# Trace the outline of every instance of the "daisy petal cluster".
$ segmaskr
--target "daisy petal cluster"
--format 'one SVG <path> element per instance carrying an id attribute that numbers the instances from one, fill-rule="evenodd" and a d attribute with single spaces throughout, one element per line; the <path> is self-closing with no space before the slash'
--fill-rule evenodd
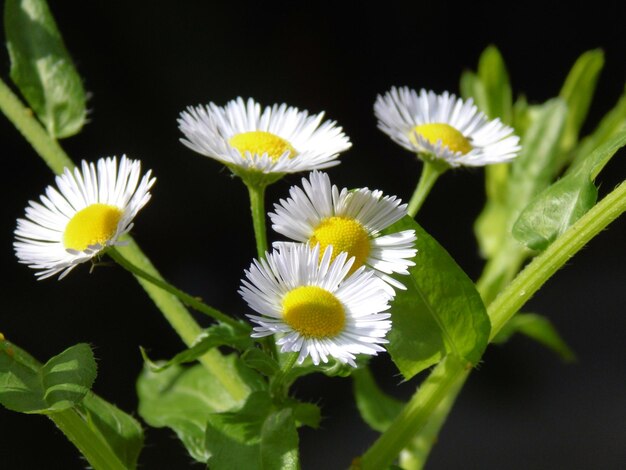
<path id="1" fill-rule="evenodd" d="M 490 164 L 507 162 L 515 158 L 520 150 L 519 137 L 513 135 L 513 129 L 501 123 L 499 119 L 489 120 L 473 103 L 471 99 L 465 101 L 447 92 L 437 96 L 434 92 L 422 89 L 419 93 L 406 87 L 393 88 L 383 96 L 378 96 L 374 106 L 379 128 L 401 146 L 419 154 L 430 161 L 438 161 L 449 167 L 470 166 L 482 166 Z"/>
<path id="2" fill-rule="evenodd" d="M 240 97 L 221 107 L 211 102 L 205 106 L 189 107 L 181 113 L 178 121 L 180 129 L 185 136 L 180 142 L 196 152 L 224 163 L 239 175 L 243 171 L 253 171 L 267 174 L 272 173 L 290 173 L 331 167 L 338 164 L 338 154 L 350 148 L 351 144 L 348 138 L 334 121 L 323 121 L 324 112 L 314 115 L 283 104 L 263 108 L 251 98 L 245 101 Z"/>
<path id="3" fill-rule="evenodd" d="M 149 190 L 155 181 L 150 170 L 141 178 L 141 162 L 122 156 L 118 162 L 116 157 L 99 159 L 96 164 L 83 161 L 80 167 L 72 170 L 66 168 L 63 174 L 56 177 L 56 187 L 48 186 L 38 202 L 30 201 L 25 211 L 25 218 L 17 220 L 14 247 L 19 261 L 37 270 L 36 276 L 41 280 L 60 273 L 60 280 L 76 266 L 91 259 L 108 247 L 119 244 L 119 239 L 132 228 L 134 218 L 151 197 Z"/>
<path id="4" fill-rule="evenodd" d="M 289 191 L 290 197 L 274 205 L 274 212 L 269 214 L 274 230 L 296 242 L 309 243 L 313 246 L 320 243 L 322 250 L 332 245 L 336 254 L 343 252 L 354 258 L 353 270 L 364 265 L 371 269 L 389 284 L 388 290 L 393 295 L 395 288 L 405 289 L 402 284 L 389 275 L 395 273 L 409 275 L 408 268 L 414 265 L 412 258 L 417 254 L 414 245 L 416 238 L 414 230 L 407 230 L 381 236 L 379 233 L 406 215 L 406 205 L 394 196 L 384 196 L 381 191 L 364 188 L 350 191 L 346 188 L 339 190 L 336 185 L 331 185 L 330 178 L 326 173 L 315 171 L 302 180 L 302 187 L 293 186 Z M 278 242 L 273 245 L 278 248 L 286 243 Z"/>
<path id="5" fill-rule="evenodd" d="M 256 325 L 252 337 L 259 337 L 280 334 L 276 344 L 281 346 L 281 352 L 299 352 L 298 361 L 300 365 L 309 355 L 314 364 L 325 363 L 332 357 L 356 367 L 355 359 L 357 354 L 375 355 L 385 349 L 380 345 L 388 342 L 384 338 L 391 327 L 390 314 L 385 312 L 389 307 L 390 298 L 383 282 L 372 271 L 362 267 L 351 273 L 354 258 L 348 258 L 346 251 L 334 257 L 331 245 L 321 252 L 319 244 L 312 248 L 307 244 L 293 244 L 274 251 L 259 261 L 255 260 L 245 274 L 239 293 L 252 309 L 260 315 L 247 315 Z"/>

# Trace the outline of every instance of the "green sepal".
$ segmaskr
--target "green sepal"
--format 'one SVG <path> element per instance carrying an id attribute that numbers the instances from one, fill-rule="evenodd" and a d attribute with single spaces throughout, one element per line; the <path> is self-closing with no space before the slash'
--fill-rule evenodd
<path id="1" fill-rule="evenodd" d="M 90 389 L 97 375 L 97 366 L 90 346 L 86 344 L 78 344 L 69 348 L 52 358 L 42 365 L 25 351 L 6 340 L 0 340 L 0 404 L 11 410 L 24 413 L 47 414 L 67 409 L 81 402 Z"/>
<path id="2" fill-rule="evenodd" d="M 229 346 L 235 349 L 244 350 L 252 345 L 252 341 L 248 333 L 244 330 L 236 329 L 229 325 L 223 324 L 218 324 L 208 328 L 201 333 L 191 347 L 177 354 L 172 358 L 164 362 L 154 363 L 148 356 L 144 348 L 140 346 L 140 350 L 145 363 L 151 371 L 156 372 L 162 371 L 172 366 L 195 361 L 212 349 L 221 346 Z"/>
<path id="3" fill-rule="evenodd" d="M 4 11 L 4 23 L 8 50 L 11 62 L 11 78 L 46 129 L 50 136 L 57 138 L 69 137 L 79 132 L 86 121 L 86 95 L 81 81 L 47 4 L 44 0 L 6 0 Z"/>
<path id="4" fill-rule="evenodd" d="M 439 361 L 450 351 L 463 358 L 470 364 L 477 364 L 488 342 L 490 331 L 490 322 L 483 303 L 473 283 L 452 258 L 429 234 L 410 217 L 406 216 L 385 230 L 385 234 L 411 229 L 415 231 L 417 253 L 414 266 L 409 269 L 409 275 L 395 277 L 406 286 L 406 290 L 397 290 L 395 299 L 391 302 L 392 328 L 387 338 L 389 342 L 387 348 L 394 362 L 406 380 Z"/>
<path id="5" fill-rule="evenodd" d="M 518 313 L 510 320 L 503 327 L 493 340 L 493 343 L 500 344 L 507 342 L 515 333 L 521 333 L 543 345 L 557 354 L 566 362 L 573 362 L 576 358 L 575 354 L 563 339 L 549 319 L 541 315 L 530 313 Z"/>

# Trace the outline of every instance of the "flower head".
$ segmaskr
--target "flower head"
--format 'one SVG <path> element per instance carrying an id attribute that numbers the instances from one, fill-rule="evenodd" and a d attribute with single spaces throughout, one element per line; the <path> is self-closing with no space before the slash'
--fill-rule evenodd
<path id="1" fill-rule="evenodd" d="M 400 145 L 432 161 L 439 161 L 450 167 L 467 166 L 483 166 L 489 164 L 506 162 L 515 158 L 519 150 L 519 138 L 513 134 L 513 129 L 502 124 L 498 119 L 490 120 L 474 105 L 471 99 L 465 101 L 445 92 L 441 95 L 422 89 L 419 94 L 415 91 L 406 87 L 400 88 L 393 88 L 383 96 L 378 96 L 374 106 L 375 114 L 378 120 L 378 127 Z"/>
<path id="2" fill-rule="evenodd" d="M 340 191 L 330 180 L 326 173 L 314 171 L 309 175 L 309 179 L 302 178 L 302 188 L 295 186 L 290 189 L 290 197 L 274 205 L 274 213 L 269 214 L 274 230 L 297 242 L 308 242 L 313 246 L 319 242 L 323 251 L 328 246 L 334 246 L 334 253 L 347 252 L 349 257 L 354 257 L 353 270 L 365 265 L 375 270 L 378 275 L 394 287 L 403 288 L 405 287 L 388 275 L 393 273 L 408 274 L 408 267 L 415 265 L 411 259 L 417 254 L 414 246 L 415 232 L 411 230 L 380 236 L 380 232 L 406 215 L 406 205 L 394 196 L 383 196 L 381 191 L 373 191 L 365 188 L 349 191 L 346 187 Z M 279 247 L 285 243 L 274 243 L 274 247 Z"/>
<path id="3" fill-rule="evenodd" d="M 211 102 L 206 106 L 189 107 L 182 112 L 178 121 L 180 129 L 186 137 L 180 141 L 196 152 L 215 159 L 229 166 L 234 173 L 240 174 L 252 171 L 265 174 L 290 173 L 330 167 L 338 164 L 337 157 L 339 153 L 348 149 L 352 145 L 341 129 L 332 121 L 321 122 L 325 113 L 310 116 L 307 111 L 302 111 L 284 104 L 263 108 L 251 98 L 246 102 L 240 97 L 220 107 Z"/>
<path id="4" fill-rule="evenodd" d="M 72 171 L 66 168 L 63 174 L 56 177 L 56 188 L 48 186 L 38 202 L 30 201 L 25 211 L 25 219 L 18 219 L 15 233 L 16 239 L 14 246 L 19 262 L 38 270 L 36 275 L 40 280 L 61 272 L 60 279 L 66 275 L 77 265 L 91 259 L 107 247 L 119 244 L 119 238 L 132 228 L 132 222 L 137 213 L 151 198 L 149 190 L 155 181 L 149 170 L 140 181 L 141 167 L 140 161 L 128 159 L 122 155 L 118 165 L 116 157 L 99 159 L 96 165 L 83 161 L 80 168 L 76 168 Z"/>
<path id="5" fill-rule="evenodd" d="M 320 246 L 311 247 L 305 244 L 292 244 L 270 254 L 262 261 L 255 260 L 246 272 L 239 292 L 251 308 L 261 315 L 247 315 L 256 325 L 252 337 L 262 337 L 274 334 L 280 335 L 276 343 L 281 346 L 282 352 L 299 352 L 298 363 L 302 363 L 309 355 L 316 365 L 333 357 L 342 362 L 355 366 L 355 354 L 375 355 L 385 349 L 379 345 L 387 342 L 384 338 L 391 327 L 390 314 L 385 312 L 389 307 L 390 297 L 386 291 L 384 282 L 363 267 L 349 275 L 353 260 L 344 252 L 332 259 L 333 247 L 326 248 L 320 258 Z"/>

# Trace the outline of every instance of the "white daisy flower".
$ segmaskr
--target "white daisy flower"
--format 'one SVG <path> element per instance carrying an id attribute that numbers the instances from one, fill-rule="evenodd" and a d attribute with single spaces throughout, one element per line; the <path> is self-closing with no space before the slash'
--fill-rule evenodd
<path id="1" fill-rule="evenodd" d="M 394 273 L 409 274 L 408 267 L 415 264 L 411 259 L 417 254 L 414 245 L 416 238 L 414 230 L 410 230 L 379 236 L 380 232 L 406 215 L 407 206 L 394 196 L 384 196 L 381 191 L 364 188 L 351 191 L 344 187 L 340 192 L 336 185 L 332 185 L 326 173 L 314 171 L 309 175 L 309 179 L 302 178 L 302 188 L 294 186 L 289 190 L 290 198 L 280 200 L 280 204 L 274 204 L 274 213 L 268 213 L 274 230 L 297 242 L 308 242 L 313 246 L 319 242 L 323 251 L 328 246 L 333 246 L 336 253 L 347 252 L 349 256 L 355 258 L 353 270 L 365 265 L 375 270 L 377 275 L 396 288 L 404 289 L 403 285 L 388 275 Z M 277 241 L 273 246 L 280 249 L 286 243 Z M 395 290 L 389 287 L 389 291 L 392 296 Z"/>
<path id="2" fill-rule="evenodd" d="M 356 367 L 355 354 L 375 355 L 385 349 L 379 345 L 389 342 L 384 338 L 391 327 L 390 314 L 385 312 L 389 307 L 390 296 L 385 292 L 385 283 L 364 267 L 349 275 L 354 259 L 344 252 L 332 259 L 332 247 L 328 247 L 320 258 L 320 245 L 312 249 L 307 244 L 292 244 L 292 246 L 266 255 L 266 259 L 260 261 L 254 260 L 242 281 L 239 292 L 251 308 L 261 315 L 247 315 L 258 326 L 254 327 L 252 337 L 262 337 L 274 334 L 280 335 L 276 342 L 283 352 L 299 352 L 298 363 L 302 363 L 309 355 L 316 366 L 321 361 L 325 363 L 332 357 Z"/>
<path id="3" fill-rule="evenodd" d="M 419 93 L 407 87 L 393 88 L 383 96 L 378 96 L 374 106 L 375 114 L 378 120 L 378 127 L 396 142 L 407 149 L 422 155 L 427 159 L 442 161 L 450 167 L 469 166 L 483 166 L 489 164 L 506 162 L 515 158 L 520 149 L 519 138 L 513 134 L 513 129 L 501 123 L 499 119 L 489 120 L 473 103 L 471 99 L 464 101 L 446 92 L 441 95 L 422 89 Z"/>
<path id="4" fill-rule="evenodd" d="M 48 186 L 38 202 L 31 201 L 25 211 L 26 219 L 18 219 L 15 232 L 16 240 L 13 245 L 20 262 L 40 271 L 35 274 L 40 280 L 61 273 L 60 280 L 78 264 L 88 261 L 109 246 L 120 244 L 119 238 L 132 228 L 132 222 L 137 213 L 151 198 L 149 190 L 155 181 L 149 170 L 140 181 L 141 161 L 128 159 L 122 155 L 118 165 L 116 157 L 99 159 L 96 164 L 84 162 L 72 171 L 66 168 L 63 174 L 55 177 L 57 188 Z"/>
<path id="5" fill-rule="evenodd" d="M 337 159 L 339 153 L 348 149 L 351 145 L 348 138 L 334 121 L 322 121 L 324 114 L 311 115 L 307 112 L 282 104 L 263 108 L 251 98 L 246 102 L 240 97 L 220 107 L 211 102 L 206 106 L 189 107 L 179 115 L 179 127 L 185 136 L 181 142 L 196 152 L 215 159 L 227 165 L 237 174 L 248 171 L 264 173 L 290 173 L 331 167 L 340 163 Z"/>

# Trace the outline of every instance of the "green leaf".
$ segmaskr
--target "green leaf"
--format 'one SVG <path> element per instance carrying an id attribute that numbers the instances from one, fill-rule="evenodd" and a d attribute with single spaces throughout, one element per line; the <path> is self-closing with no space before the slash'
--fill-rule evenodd
<path id="1" fill-rule="evenodd" d="M 193 345 L 188 349 L 177 354 L 171 359 L 163 363 L 157 364 L 150 360 L 144 348 L 140 348 L 142 355 L 147 366 L 154 372 L 159 372 L 175 365 L 192 362 L 205 354 L 210 350 L 216 347 L 225 345 L 240 349 L 245 349 L 251 346 L 252 341 L 248 333 L 236 329 L 229 325 L 223 324 L 217 324 L 207 329 L 198 337 Z"/>
<path id="2" fill-rule="evenodd" d="M 403 407 L 404 403 L 386 394 L 379 388 L 374 379 L 370 370 L 364 367 L 359 369 L 352 374 L 354 382 L 354 391 L 357 407 L 364 421 L 373 429 L 380 432 L 384 432 L 395 418 Z"/>
<path id="3" fill-rule="evenodd" d="M 566 125 L 562 143 L 562 149 L 566 152 L 572 149 L 578 140 L 578 134 L 587 115 L 593 96 L 599 74 L 603 67 L 604 63 L 604 53 L 600 50 L 592 50 L 584 53 L 578 58 L 567 77 L 559 95 L 563 100 L 568 108 L 568 112 Z"/>
<path id="4" fill-rule="evenodd" d="M 238 408 L 243 404 L 243 400 L 236 400 L 215 376 L 201 364 L 186 368 L 177 364 L 157 374 L 146 368 L 139 378 L 137 386 L 139 399 L 139 415 L 152 427 L 168 427 L 174 430 L 193 458 L 201 462 L 206 462 L 210 455 L 205 445 L 205 433 L 209 419 L 212 414 Z M 249 369 L 234 355 L 225 356 L 226 372 L 233 377 L 247 390 L 246 397 L 253 391 L 262 390 L 265 383 L 258 375 Z"/>
<path id="5" fill-rule="evenodd" d="M 410 269 L 410 276 L 397 277 L 408 289 L 398 291 L 391 308 L 393 326 L 388 336 L 390 343 L 386 346 L 393 360 L 407 381 L 419 372 L 441 360 L 448 352 L 452 352 L 472 364 L 477 364 L 487 344 L 490 331 L 490 323 L 482 301 L 472 282 L 445 250 L 413 220 L 407 216 L 387 229 L 386 234 L 408 229 L 415 230 L 417 238 L 416 247 L 418 251 L 415 260 L 416 265 Z"/>
<path id="6" fill-rule="evenodd" d="M 489 107 L 485 89 L 477 74 L 471 71 L 464 71 L 461 76 L 460 83 L 460 90 L 462 98 L 466 100 L 472 99 L 478 108 L 484 112 Z"/>
<path id="7" fill-rule="evenodd" d="M 294 399 L 289 399 L 286 406 L 292 409 L 297 426 L 304 425 L 317 429 L 321 419 L 321 412 L 319 406 L 312 403 L 304 403 Z"/>
<path id="8" fill-rule="evenodd" d="M 52 358 L 43 366 L 26 352 L 6 340 L 0 340 L 0 404 L 11 410 L 26 413 L 34 413 L 45 414 L 70 408 L 81 401 L 90 389 L 95 379 L 97 372 L 97 368 L 90 345 L 84 344 L 78 344 L 67 349 L 60 354 Z"/>
<path id="9" fill-rule="evenodd" d="M 512 120 L 512 92 L 507 71 L 502 56 L 495 46 L 489 45 L 481 55 L 478 66 L 478 77 L 484 90 L 485 98 L 485 103 L 480 103 L 480 108 L 491 119 L 499 118 L 504 124 L 510 124 Z"/>
<path id="10" fill-rule="evenodd" d="M 571 166 L 577 166 L 580 160 L 584 160 L 592 151 L 616 135 L 626 131 L 626 89 L 616 104 L 602 119 L 600 123 L 591 135 L 585 138 L 576 149 L 576 156 Z"/>
<path id="11" fill-rule="evenodd" d="M 268 377 L 273 377 L 281 368 L 274 358 L 259 348 L 253 347 L 244 352 L 241 358 L 244 363 L 249 367 L 262 373 Z"/>
<path id="12" fill-rule="evenodd" d="M 575 354 L 562 338 L 551 322 L 545 317 L 536 314 L 526 313 L 520 313 L 515 316 L 507 323 L 493 340 L 494 343 L 501 344 L 509 340 L 512 335 L 516 333 L 521 333 L 531 338 L 555 352 L 566 362 L 570 362 L 575 360 Z"/>
<path id="13" fill-rule="evenodd" d="M 568 171 L 565 176 L 536 196 L 520 215 L 513 228 L 513 234 L 519 241 L 536 250 L 543 250 L 591 208 L 597 202 L 597 190 L 593 182 L 599 172 L 619 149 L 626 145 L 626 132 L 622 132 L 609 140 L 586 157 L 577 161 Z"/>
<path id="14" fill-rule="evenodd" d="M 92 431 L 103 439 L 114 452 L 119 459 L 127 468 L 132 469 L 136 468 L 139 455 L 142 448 L 144 439 L 142 427 L 134 418 L 91 392 L 85 396 L 79 407 Z"/>
<path id="15" fill-rule="evenodd" d="M 5 0 L 4 23 L 9 54 L 11 61 L 11 78 L 45 127 L 50 135 L 56 138 L 68 137 L 79 132 L 86 120 L 86 97 L 81 80 L 66 49 L 53 17 L 46 2 L 42 0 Z"/>
<path id="16" fill-rule="evenodd" d="M 260 447 L 261 459 L 261 468 L 264 470 L 295 470 L 299 469 L 298 449 L 298 435 L 292 410 L 287 408 L 270 414 L 263 425 L 261 433 L 261 443 Z"/>

